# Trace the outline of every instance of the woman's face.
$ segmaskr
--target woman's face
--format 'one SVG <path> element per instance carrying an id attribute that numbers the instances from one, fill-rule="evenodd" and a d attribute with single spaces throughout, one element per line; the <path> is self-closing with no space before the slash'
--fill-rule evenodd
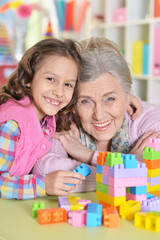
<path id="1" fill-rule="evenodd" d="M 121 127 L 123 121 L 124 115 L 126 112 L 128 104 L 128 96 L 123 89 L 116 78 L 109 73 L 105 73 L 93 81 L 82 83 L 79 84 L 78 99 L 76 107 L 82 126 L 86 132 L 92 136 L 98 141 L 109 141 Z"/>

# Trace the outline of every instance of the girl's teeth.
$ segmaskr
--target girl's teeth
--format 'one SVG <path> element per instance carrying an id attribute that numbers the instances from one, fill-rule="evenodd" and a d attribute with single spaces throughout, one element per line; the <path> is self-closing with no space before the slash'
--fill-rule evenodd
<path id="1" fill-rule="evenodd" d="M 53 104 L 58 105 L 59 103 L 58 102 L 50 101 L 50 100 L 46 98 L 46 101 Z"/>
<path id="2" fill-rule="evenodd" d="M 101 124 L 94 124 L 95 126 L 100 127 L 104 127 L 108 125 L 111 121 L 108 121 L 108 122 Z"/>

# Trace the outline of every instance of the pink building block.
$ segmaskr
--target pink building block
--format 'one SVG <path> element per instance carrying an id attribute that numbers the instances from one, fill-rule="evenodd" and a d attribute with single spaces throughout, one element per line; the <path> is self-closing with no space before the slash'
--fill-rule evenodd
<path id="1" fill-rule="evenodd" d="M 130 187 L 139 186 L 143 186 L 147 185 L 147 177 L 139 177 L 123 178 L 113 178 L 109 177 L 108 181 L 108 185 L 114 187 Z"/>
<path id="2" fill-rule="evenodd" d="M 160 139 L 153 138 L 149 138 L 146 146 L 149 147 L 154 148 L 154 151 L 160 151 Z"/>
<path id="3" fill-rule="evenodd" d="M 75 211 L 69 212 L 68 216 L 69 220 L 68 218 L 68 223 L 72 225 L 73 226 L 77 227 L 81 227 L 86 225 L 86 217 L 87 211 L 85 210 L 77 210 L 79 211 Z"/>
<path id="4" fill-rule="evenodd" d="M 118 188 L 114 187 L 114 188 L 110 186 L 108 188 L 108 193 L 110 196 L 117 197 L 125 196 L 126 194 L 126 188 L 124 187 L 116 187 Z"/>
<path id="5" fill-rule="evenodd" d="M 91 200 L 83 199 L 78 199 L 78 204 L 82 204 L 84 206 L 84 210 L 87 210 L 89 202 L 90 204 L 91 202 Z"/>
<path id="6" fill-rule="evenodd" d="M 130 200 L 139 201 L 142 203 L 143 201 L 147 200 L 147 195 L 145 194 L 139 195 L 135 195 L 131 193 L 126 193 L 126 201 Z"/>
<path id="7" fill-rule="evenodd" d="M 103 176 L 108 176 L 109 174 L 109 167 L 108 167 L 104 165 L 102 169 L 102 172 Z"/>
<path id="8" fill-rule="evenodd" d="M 124 6 L 123 8 L 119 8 L 114 11 L 114 22 L 122 22 L 126 21 L 126 9 Z"/>

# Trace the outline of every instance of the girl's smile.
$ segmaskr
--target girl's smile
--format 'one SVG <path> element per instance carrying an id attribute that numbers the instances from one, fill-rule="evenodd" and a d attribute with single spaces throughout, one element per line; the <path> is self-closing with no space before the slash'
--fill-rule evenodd
<path id="1" fill-rule="evenodd" d="M 38 66 L 34 75 L 32 82 L 28 85 L 31 89 L 32 95 L 34 100 L 33 104 L 40 121 L 45 115 L 56 115 L 58 111 L 59 111 L 63 108 L 68 105 L 72 98 L 77 79 L 78 71 L 77 65 L 71 57 L 56 56 L 52 55 L 47 55 L 43 60 L 40 66 Z"/>

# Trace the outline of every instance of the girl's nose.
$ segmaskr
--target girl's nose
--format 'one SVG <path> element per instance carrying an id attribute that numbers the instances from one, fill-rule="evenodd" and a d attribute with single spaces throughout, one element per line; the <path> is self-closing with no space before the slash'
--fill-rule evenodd
<path id="1" fill-rule="evenodd" d="M 54 95 L 60 98 L 61 97 L 63 96 L 63 86 L 61 84 L 57 84 L 56 87 L 54 84 L 52 92 L 53 94 Z"/>

